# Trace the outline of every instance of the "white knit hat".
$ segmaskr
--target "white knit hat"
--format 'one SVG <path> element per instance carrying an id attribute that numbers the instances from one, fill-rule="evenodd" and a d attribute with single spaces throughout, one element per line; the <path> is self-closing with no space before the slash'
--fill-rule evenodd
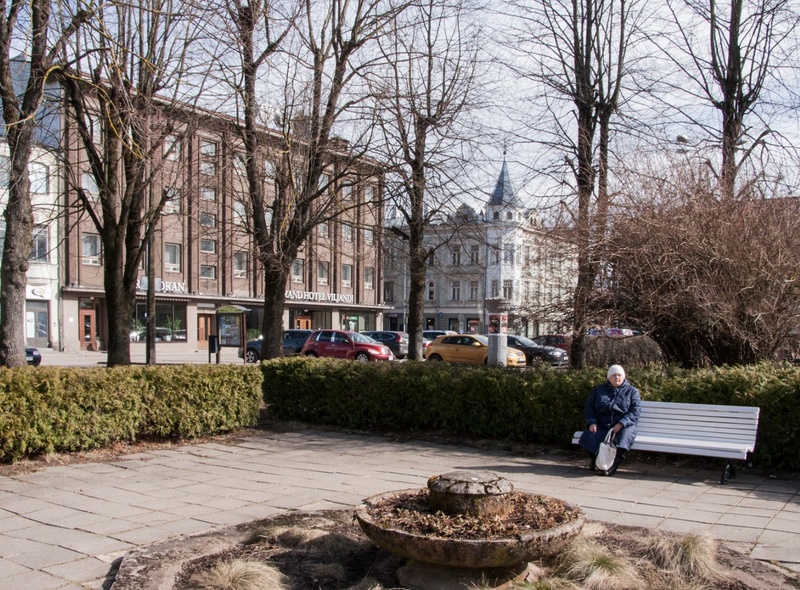
<path id="1" fill-rule="evenodd" d="M 616 374 L 620 374 L 622 375 L 624 380 L 625 374 L 625 372 L 623 368 L 619 365 L 614 365 L 610 366 L 607 373 L 607 378 L 609 378 L 613 375 Z"/>

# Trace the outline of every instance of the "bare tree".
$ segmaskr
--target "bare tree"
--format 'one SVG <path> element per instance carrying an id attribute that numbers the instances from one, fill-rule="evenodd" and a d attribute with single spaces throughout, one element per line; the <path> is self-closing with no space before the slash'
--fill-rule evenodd
<path id="1" fill-rule="evenodd" d="M 408 330 L 410 337 L 409 356 L 410 360 L 422 360 L 422 340 L 426 268 L 430 252 L 424 240 L 426 230 L 434 219 L 440 218 L 463 183 L 457 178 L 464 168 L 463 149 L 467 140 L 465 120 L 477 99 L 477 56 L 480 39 L 478 28 L 469 22 L 469 9 L 459 2 L 452 4 L 420 0 L 407 10 L 402 21 L 396 22 L 392 34 L 382 38 L 380 43 L 386 67 L 379 71 L 373 83 L 382 115 L 377 120 L 384 139 L 381 157 L 387 162 L 391 176 L 397 180 L 395 189 L 390 191 L 390 200 L 402 218 L 403 229 L 394 230 L 407 242 L 409 256 Z"/>
<path id="2" fill-rule="evenodd" d="M 6 231 L 0 277 L 0 364 L 7 366 L 22 366 L 26 364 L 24 326 L 26 274 L 31 247 L 33 220 L 28 173 L 28 167 L 34 144 L 34 131 L 37 123 L 36 114 L 42 102 L 46 85 L 52 75 L 62 64 L 60 58 L 63 47 L 71 37 L 92 15 L 81 3 L 54 3 L 50 0 L 35 0 L 27 2 L 12 0 L 9 5 L 4 4 L 0 20 L 0 94 L 3 110 L 4 131 L 9 145 L 11 165 L 9 174 L 8 199 L 4 212 Z M 12 52 L 24 51 L 23 72 L 13 72 Z M 25 89 L 21 94 L 15 84 L 16 80 L 22 80 Z"/>
<path id="3" fill-rule="evenodd" d="M 263 359 L 280 356 L 285 291 L 292 263 L 316 226 L 353 206 L 341 202 L 333 189 L 345 178 L 356 187 L 361 180 L 380 171 L 377 166 L 365 162 L 369 130 L 358 126 L 354 111 L 364 99 L 365 89 L 357 87 L 371 62 L 359 57 L 365 47 L 375 41 L 401 9 L 403 4 L 385 0 L 371 0 L 355 3 L 339 0 L 317 3 L 306 0 L 299 5 L 299 13 L 288 10 L 281 16 L 271 4 L 226 2 L 230 27 L 227 32 L 237 39 L 238 59 L 227 80 L 236 91 L 237 111 L 245 113 L 243 139 L 247 153 L 250 225 L 264 274 Z M 260 99 L 266 88 L 273 89 L 270 102 Z M 263 184 L 273 184 L 274 191 L 264 191 Z M 339 141 L 337 134 L 346 134 L 349 141 Z M 289 37 L 287 27 L 294 22 L 296 26 Z M 274 169 L 265 169 L 265 155 Z M 292 44 L 276 54 L 283 42 Z"/>
<path id="4" fill-rule="evenodd" d="M 130 364 L 130 329 L 139 270 L 148 242 L 156 230 L 167 196 L 166 191 L 151 200 L 150 193 L 160 172 L 156 155 L 162 152 L 165 135 L 174 133 L 173 120 L 164 113 L 178 95 L 181 81 L 187 74 L 187 59 L 195 33 L 194 12 L 189 4 L 171 0 L 149 0 L 138 4 L 107 2 L 82 42 L 87 54 L 63 75 L 71 119 L 78 133 L 81 152 L 86 159 L 76 162 L 70 182 L 80 202 L 80 209 L 88 215 L 101 237 L 104 255 L 104 284 L 108 323 L 108 366 Z M 82 186 L 82 168 L 85 161 L 99 193 L 93 196 Z"/>
<path id="5" fill-rule="evenodd" d="M 658 40 L 662 51 L 678 70 L 674 84 L 668 84 L 667 102 L 687 105 L 680 110 L 683 118 L 702 136 L 694 140 L 697 144 L 708 135 L 719 150 L 719 169 L 714 168 L 722 198 L 730 199 L 753 194 L 749 186 L 766 172 L 757 161 L 745 184 L 737 187 L 737 180 L 753 155 L 779 139 L 771 127 L 767 113 L 773 101 L 777 104 L 785 103 L 796 90 L 792 86 L 793 77 L 787 73 L 796 63 L 798 46 L 795 37 L 800 14 L 789 0 L 671 0 L 666 4 L 674 20 L 674 28 Z M 719 115 L 712 123 L 705 123 L 699 104 L 709 107 Z"/>
<path id="6" fill-rule="evenodd" d="M 558 149 L 573 179 L 572 187 L 575 204 L 570 210 L 573 226 L 572 239 L 577 245 L 577 282 L 574 295 L 571 357 L 573 366 L 582 367 L 585 363 L 586 330 L 589 323 L 588 310 L 600 264 L 604 255 L 603 244 L 607 230 L 610 123 L 620 109 L 629 49 L 637 27 L 638 3 L 634 0 L 545 0 L 532 6 L 522 3 L 518 5 L 518 19 L 507 45 L 522 53 L 522 59 L 510 60 L 515 73 L 537 84 L 541 90 L 533 100 L 541 100 L 549 112 L 551 129 L 528 126 L 528 133 L 544 131 L 550 139 L 542 143 Z"/>

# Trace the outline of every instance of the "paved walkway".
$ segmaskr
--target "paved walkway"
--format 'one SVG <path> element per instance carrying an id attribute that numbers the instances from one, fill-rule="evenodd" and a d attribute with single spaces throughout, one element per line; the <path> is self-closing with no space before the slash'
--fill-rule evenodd
<path id="1" fill-rule="evenodd" d="M 510 480 L 518 489 L 552 495 L 581 506 L 591 519 L 675 531 L 706 531 L 759 560 L 780 562 L 786 567 L 800 573 L 800 484 L 743 474 L 726 486 L 718 485 L 719 472 L 628 463 L 612 478 L 591 475 L 582 461 L 551 455 L 524 457 L 509 452 L 440 445 L 427 442 L 394 442 L 387 439 L 310 430 L 300 432 L 256 434 L 234 444 L 205 443 L 130 455 L 114 462 L 50 467 L 30 474 L 0 479 L 0 589 L 102 588 L 113 562 L 131 549 L 172 538 L 263 518 L 285 511 L 351 508 L 367 496 L 386 491 L 424 487 L 428 476 L 458 469 L 490 470 Z"/>

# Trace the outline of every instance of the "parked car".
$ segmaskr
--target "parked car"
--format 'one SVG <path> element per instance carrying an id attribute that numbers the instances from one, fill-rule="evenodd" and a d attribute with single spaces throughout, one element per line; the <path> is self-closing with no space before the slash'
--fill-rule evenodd
<path id="1" fill-rule="evenodd" d="M 27 364 L 31 366 L 39 366 L 41 362 L 42 358 L 40 351 L 34 347 L 26 347 L 25 349 Z"/>
<path id="2" fill-rule="evenodd" d="M 312 330 L 292 329 L 283 331 L 282 351 L 283 355 L 287 356 L 299 353 L 308 337 L 312 332 Z M 241 359 L 244 353 L 246 362 L 252 363 L 256 363 L 262 358 L 261 351 L 262 336 L 255 340 L 247 341 L 245 351 L 239 350 L 239 356 Z"/>
<path id="3" fill-rule="evenodd" d="M 569 365 L 569 355 L 565 350 L 551 346 L 543 346 L 538 344 L 529 338 L 519 335 L 507 335 L 507 345 L 521 350 L 525 353 L 527 366 L 547 363 L 556 367 L 562 367 Z"/>
<path id="4" fill-rule="evenodd" d="M 437 337 L 443 335 L 454 335 L 458 333 L 451 330 L 423 330 L 423 338 L 432 341 Z"/>
<path id="5" fill-rule="evenodd" d="M 389 347 L 361 333 L 341 330 L 319 330 L 312 333 L 306 341 L 302 349 L 301 354 L 308 356 L 330 357 L 354 360 L 362 362 L 383 360 L 390 361 L 394 360 L 394 354 Z"/>
<path id="6" fill-rule="evenodd" d="M 409 336 L 406 332 L 390 331 L 362 331 L 361 333 L 389 347 L 393 352 L 397 359 L 407 358 L 409 346 Z"/>
<path id="7" fill-rule="evenodd" d="M 572 336 L 568 334 L 551 334 L 549 335 L 545 335 L 537 336 L 532 338 L 533 342 L 542 346 L 550 346 L 562 349 L 563 350 L 569 352 L 571 346 Z"/>
<path id="8" fill-rule="evenodd" d="M 431 342 L 425 350 L 425 358 L 429 361 L 442 361 L 475 364 L 487 364 L 489 342 L 487 336 L 468 334 L 441 335 Z M 512 347 L 507 347 L 507 366 L 524 366 L 526 362 L 525 352 Z"/>

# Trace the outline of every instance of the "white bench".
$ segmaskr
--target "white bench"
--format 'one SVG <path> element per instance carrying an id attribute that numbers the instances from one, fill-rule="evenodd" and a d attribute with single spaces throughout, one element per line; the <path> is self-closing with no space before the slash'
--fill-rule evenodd
<path id="1" fill-rule="evenodd" d="M 731 460 L 745 460 L 755 447 L 759 414 L 759 407 L 642 401 L 636 439 L 631 450 L 682 454 L 723 458 L 725 463 L 720 484 L 726 485 L 729 477 L 735 477 L 735 470 Z M 577 444 L 582 432 L 574 432 L 572 443 Z"/>

